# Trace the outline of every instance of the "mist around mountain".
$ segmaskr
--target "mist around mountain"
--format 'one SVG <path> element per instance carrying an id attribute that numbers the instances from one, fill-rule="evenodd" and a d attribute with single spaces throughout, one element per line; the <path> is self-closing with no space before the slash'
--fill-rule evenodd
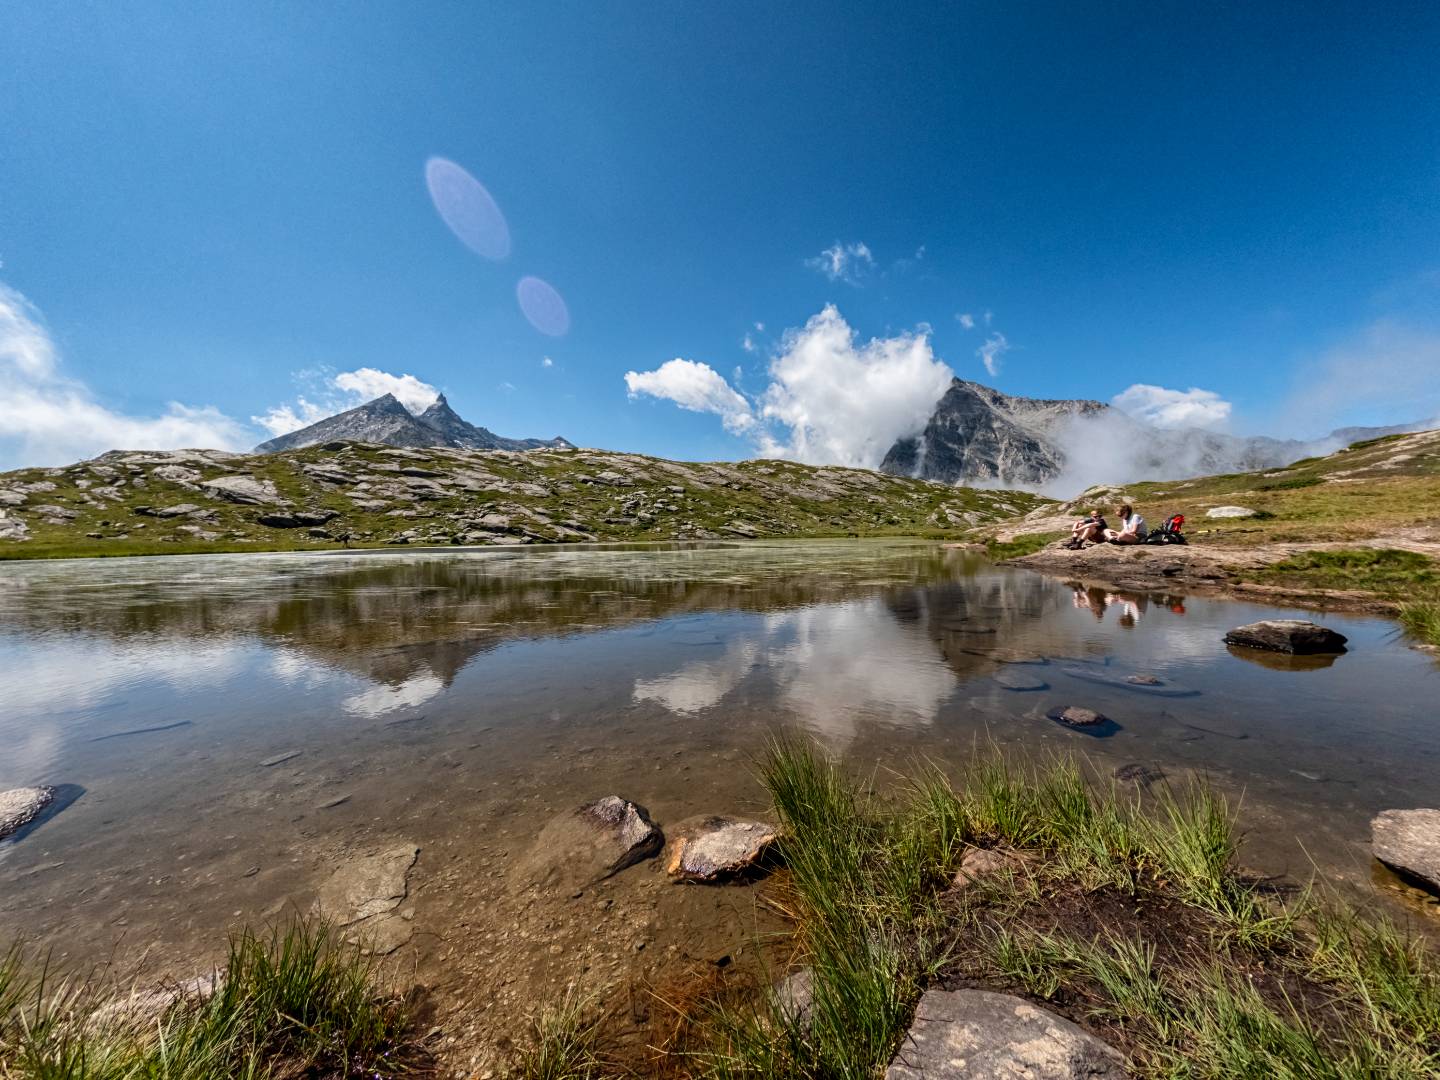
<path id="1" fill-rule="evenodd" d="M 1279 468 L 1305 458 L 1331 453 L 1355 441 L 1436 427 L 1435 420 L 1383 427 L 1345 427 L 1311 440 L 1234 435 L 1193 427 L 1160 427 L 1148 424 L 1113 406 L 1089 399 L 1035 399 L 1008 395 L 983 385 L 955 378 L 918 435 L 897 440 L 880 464 L 881 472 L 949 483 L 1033 490 L 1064 498 L 1096 484 L 1122 485 L 1144 479 L 1187 479 L 1199 476 Z"/>
<path id="2" fill-rule="evenodd" d="M 361 405 L 260 444 L 254 450 L 258 453 L 271 453 L 346 440 L 400 447 L 446 447 L 455 449 L 494 450 L 573 449 L 573 444 L 561 437 L 546 440 L 533 438 L 515 439 L 499 436 L 485 428 L 470 424 L 457 414 L 442 394 L 420 414 L 413 414 L 392 394 L 387 393 Z"/>

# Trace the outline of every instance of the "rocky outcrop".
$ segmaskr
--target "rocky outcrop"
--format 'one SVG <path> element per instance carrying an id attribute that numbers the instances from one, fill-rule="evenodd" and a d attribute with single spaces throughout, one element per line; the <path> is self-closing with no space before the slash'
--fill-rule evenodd
<path id="1" fill-rule="evenodd" d="M 220 477 L 199 482 L 197 486 L 207 493 L 234 503 L 247 504 L 281 504 L 285 503 L 272 480 L 260 480 L 249 476 L 233 475 Z"/>
<path id="2" fill-rule="evenodd" d="M 1345 652 L 1347 639 L 1341 634 L 1304 620 L 1265 620 L 1233 629 L 1226 634 L 1224 640 L 1229 645 L 1261 649 L 1299 655 L 1318 654 L 1336 654 Z"/>
<path id="3" fill-rule="evenodd" d="M 1382 812 L 1372 820 L 1372 851 L 1377 859 L 1424 885 L 1432 891 L 1440 892 L 1440 809 L 1393 809 Z"/>
<path id="4" fill-rule="evenodd" d="M 256 447 L 257 453 L 269 453 L 335 442 L 365 442 L 401 447 L 441 447 L 489 450 L 525 450 L 541 448 L 573 448 L 569 442 L 559 437 L 550 440 L 505 438 L 465 421 L 456 414 L 442 395 L 422 413 L 414 415 L 390 393 L 381 397 L 298 430 L 267 441 Z"/>
<path id="5" fill-rule="evenodd" d="M 522 866 L 522 875 L 531 883 L 547 886 L 583 887 L 608 878 L 633 865 L 659 853 L 665 843 L 663 834 L 650 818 L 644 807 L 616 795 L 608 795 L 553 818 L 541 831 L 531 853 Z"/>
<path id="6" fill-rule="evenodd" d="M 337 511 L 325 509 L 290 512 L 269 513 L 260 516 L 256 519 L 259 524 L 274 528 L 286 528 L 315 527 L 323 525 L 340 515 Z"/>
<path id="7" fill-rule="evenodd" d="M 681 881 L 713 882 L 741 876 L 755 869 L 779 837 L 778 829 L 769 824 L 717 816 L 690 819 L 674 827 L 666 864 L 667 873 Z"/>
<path id="8" fill-rule="evenodd" d="M 1067 1020 L 1013 996 L 977 990 L 929 990 L 922 996 L 912 1025 L 885 1074 L 885 1080 L 957 1080 L 963 1078 L 1006 1080 L 1125 1080 L 1128 1076 L 1122 1056 L 1114 1049 Z"/>
<path id="9" fill-rule="evenodd" d="M 8 790 L 0 793 L 0 840 L 9 837 L 34 820 L 50 805 L 55 796 L 55 789 L 47 786 L 35 786 Z"/>

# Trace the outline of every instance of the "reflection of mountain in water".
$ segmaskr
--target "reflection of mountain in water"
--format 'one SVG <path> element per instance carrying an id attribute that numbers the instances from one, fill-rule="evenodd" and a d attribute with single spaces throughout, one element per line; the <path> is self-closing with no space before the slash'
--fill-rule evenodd
<path id="1" fill-rule="evenodd" d="M 373 715 L 435 696 L 477 655 L 515 638 L 569 634 L 690 613 L 727 610 L 774 612 L 879 592 L 887 588 L 950 579 L 966 570 L 956 557 L 931 545 L 818 544 L 725 549 L 496 553 L 479 556 L 213 558 L 105 566 L 25 567 L 0 601 L 0 632 L 100 639 L 105 656 L 126 656 L 125 668 L 204 667 L 203 652 L 251 638 L 275 650 L 271 670 L 281 678 L 297 678 L 307 662 L 360 675 L 377 686 L 349 700 L 356 714 Z"/>

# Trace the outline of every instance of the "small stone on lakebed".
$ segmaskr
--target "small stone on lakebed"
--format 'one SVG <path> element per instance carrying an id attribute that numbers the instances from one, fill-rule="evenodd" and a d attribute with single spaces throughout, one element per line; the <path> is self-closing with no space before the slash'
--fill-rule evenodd
<path id="1" fill-rule="evenodd" d="M 1344 653 L 1347 640 L 1345 636 L 1311 622 L 1302 620 L 1265 620 L 1232 629 L 1224 637 L 1226 644 L 1297 654 Z"/>
<path id="2" fill-rule="evenodd" d="M 1070 726 L 1090 726 L 1103 723 L 1108 719 L 1102 714 L 1094 710 L 1082 707 L 1071 706 L 1051 710 L 1048 714 L 1049 718 Z"/>

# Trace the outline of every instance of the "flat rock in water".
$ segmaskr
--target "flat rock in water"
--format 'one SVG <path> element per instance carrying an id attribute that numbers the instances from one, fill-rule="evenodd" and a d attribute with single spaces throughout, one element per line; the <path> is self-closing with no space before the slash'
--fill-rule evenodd
<path id="1" fill-rule="evenodd" d="M 1107 719 L 1104 715 L 1094 710 L 1082 707 L 1072 706 L 1067 706 L 1050 710 L 1046 715 L 1053 720 L 1074 727 L 1086 727 L 1105 723 Z"/>
<path id="2" fill-rule="evenodd" d="M 740 875 L 754 868 L 778 838 L 778 831 L 774 826 L 760 822 L 712 816 L 693 819 L 675 826 L 666 863 L 667 873 L 683 881 L 715 881 Z"/>
<path id="3" fill-rule="evenodd" d="M 1294 654 L 1345 653 L 1346 637 L 1309 621 L 1297 620 L 1266 620 L 1235 628 L 1226 634 L 1224 639 L 1227 644 Z"/>
<path id="4" fill-rule="evenodd" d="M 977 1080 L 1125 1080 L 1129 1077 L 1121 1054 L 1069 1021 L 1014 996 L 976 990 L 929 990 L 922 996 L 913 1023 L 885 1075 L 886 1080 L 948 1080 L 968 1077 Z"/>
<path id="5" fill-rule="evenodd" d="M 411 842 L 399 842 L 378 852 L 344 863 L 317 891 L 316 908 L 322 917 L 339 926 L 350 926 L 367 919 L 393 911 L 408 894 L 408 876 L 418 857 L 420 848 Z"/>
<path id="6" fill-rule="evenodd" d="M 1372 820 L 1372 850 L 1376 858 L 1387 865 L 1423 883 L 1431 890 L 1440 892 L 1440 809 L 1393 809 L 1382 812 Z"/>
<path id="7" fill-rule="evenodd" d="M 1019 672 L 1002 670 L 991 676 L 992 681 L 1008 691 L 1023 692 L 1040 691 L 1048 689 L 1049 685 L 1046 681 L 1035 676 Z"/>
<path id="8" fill-rule="evenodd" d="M 55 795 L 55 788 L 46 786 L 11 789 L 0 793 L 0 840 L 10 836 L 31 822 L 50 805 Z"/>
<path id="9" fill-rule="evenodd" d="M 616 795 L 609 795 L 554 817 L 541 831 L 521 871 L 533 883 L 548 885 L 586 885 L 605 879 L 643 860 L 659 853 L 664 843 L 663 833 L 652 821 L 644 807 Z"/>

